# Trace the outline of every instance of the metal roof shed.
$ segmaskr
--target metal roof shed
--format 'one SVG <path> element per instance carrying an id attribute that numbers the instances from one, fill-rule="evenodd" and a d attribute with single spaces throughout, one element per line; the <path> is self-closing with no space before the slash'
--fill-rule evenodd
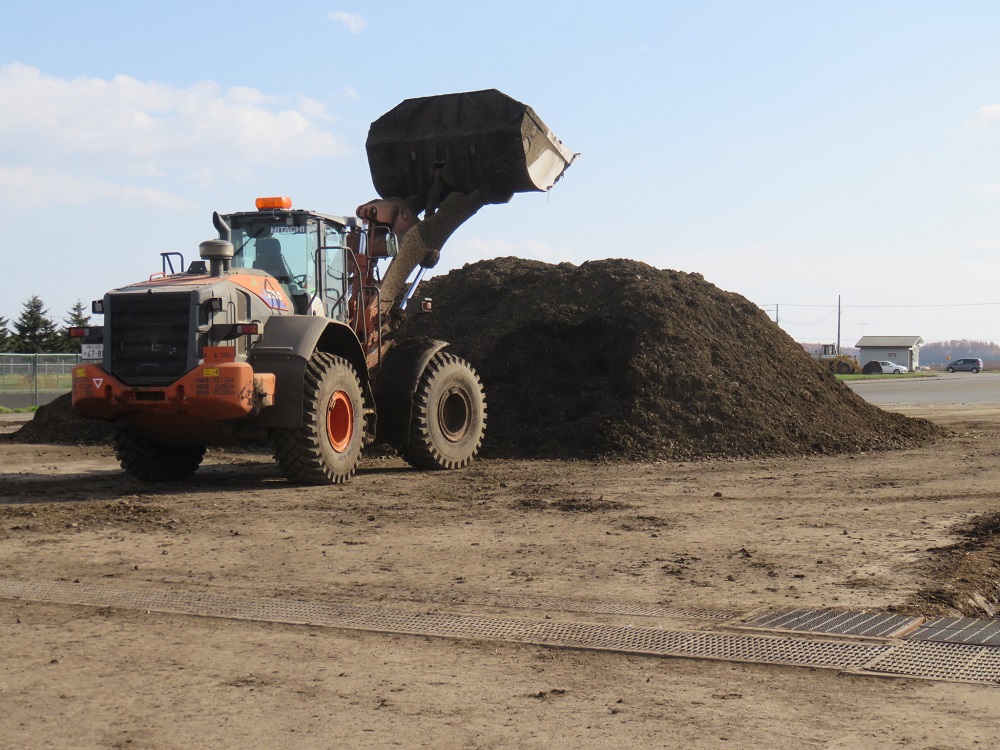
<path id="1" fill-rule="evenodd" d="M 863 336 L 855 345 L 859 349 L 858 362 L 863 366 L 870 361 L 888 361 L 904 365 L 912 372 L 919 367 L 919 347 L 925 343 L 921 336 Z"/>

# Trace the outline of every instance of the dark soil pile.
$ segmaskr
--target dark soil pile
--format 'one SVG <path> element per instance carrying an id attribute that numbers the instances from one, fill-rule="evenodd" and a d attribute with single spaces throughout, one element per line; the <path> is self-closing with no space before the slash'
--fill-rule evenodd
<path id="1" fill-rule="evenodd" d="M 933 582 L 925 589 L 917 594 L 908 610 L 923 614 L 935 614 L 943 616 L 961 616 L 994 619 L 1000 617 L 1000 512 L 991 512 L 973 518 L 956 526 L 952 532 L 962 539 L 958 543 L 928 550 L 932 555 L 924 565 L 928 579 Z"/>
<path id="2" fill-rule="evenodd" d="M 423 283 L 419 295 L 433 298 L 434 313 L 409 317 L 401 334 L 429 336 L 449 341 L 453 352 L 469 360 L 483 379 L 488 401 L 488 426 L 482 454 L 497 457 L 619 458 L 644 460 L 766 456 L 845 452 L 913 446 L 941 433 L 931 422 L 884 411 L 864 401 L 817 364 L 757 306 L 737 294 L 724 292 L 697 275 L 658 269 L 629 259 L 554 265 L 511 257 L 474 263 Z"/>
<path id="3" fill-rule="evenodd" d="M 71 393 L 67 393 L 38 408 L 32 419 L 6 439 L 17 443 L 50 444 L 99 445 L 111 443 L 113 434 L 112 423 L 83 417 L 72 409 Z"/>

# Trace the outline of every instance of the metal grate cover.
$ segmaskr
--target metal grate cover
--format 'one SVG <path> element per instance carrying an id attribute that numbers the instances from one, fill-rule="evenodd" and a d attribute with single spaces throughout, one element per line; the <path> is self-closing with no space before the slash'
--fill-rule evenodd
<path id="1" fill-rule="evenodd" d="M 689 642 L 683 644 L 684 655 L 735 661 L 846 669 L 860 667 L 876 658 L 891 647 L 883 645 L 838 642 L 812 641 L 756 636 L 744 636 L 721 633 L 699 633 Z"/>
<path id="2" fill-rule="evenodd" d="M 59 603 L 142 609 L 181 614 L 321 626 L 427 636 L 478 639 L 650 655 L 677 656 L 833 668 L 859 667 L 880 655 L 887 646 L 805 641 L 767 637 L 679 631 L 598 624 L 519 620 L 434 613 L 404 612 L 382 608 L 276 599 L 255 599 L 204 594 L 132 591 L 58 582 L 38 583 L 0 580 L 0 596 Z"/>
<path id="3" fill-rule="evenodd" d="M 367 607 L 297 600 L 246 598 L 197 593 L 119 590 L 105 587 L 61 582 L 0 581 L 0 598 L 16 598 L 53 603 L 148 610 L 188 615 L 307 625 L 446 638 L 463 638 L 646 655 L 668 656 L 852 670 L 861 674 L 954 680 L 983 683 L 1000 683 L 1000 647 L 913 640 L 902 641 L 900 645 L 837 641 L 807 640 L 785 637 L 673 630 L 570 622 L 520 620 L 429 612 L 405 612 L 382 607 Z"/>
<path id="4" fill-rule="evenodd" d="M 915 640 L 919 640 L 995 646 L 1000 646 L 1000 622 L 988 620 L 969 618 L 939 618 L 925 623 L 906 637 Z"/>
<path id="5" fill-rule="evenodd" d="M 699 619 L 724 622 L 735 619 L 743 613 L 733 611 L 690 608 L 665 607 L 657 605 L 631 604 L 579 600 L 560 598 L 537 598 L 522 596 L 488 595 L 484 596 L 448 599 L 448 604 L 480 606 L 491 606 L 504 608 L 541 609 L 571 612 L 633 616 L 671 618 Z"/>
<path id="6" fill-rule="evenodd" d="M 747 627 L 809 633 L 837 634 L 861 637 L 884 638 L 898 637 L 919 624 L 922 618 L 866 610 L 858 611 L 816 610 L 806 609 L 790 609 L 759 616 L 746 622 Z"/>
<path id="7" fill-rule="evenodd" d="M 920 641 L 908 641 L 875 659 L 865 667 L 868 672 L 927 678 L 976 682 L 1000 683 L 1000 649 L 973 645 Z"/>

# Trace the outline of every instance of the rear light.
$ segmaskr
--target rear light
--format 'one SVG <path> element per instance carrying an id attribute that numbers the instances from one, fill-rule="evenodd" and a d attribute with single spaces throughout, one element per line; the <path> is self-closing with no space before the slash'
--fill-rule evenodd
<path id="1" fill-rule="evenodd" d="M 215 342 L 231 341 L 242 336 L 253 335 L 259 335 L 261 328 L 260 322 L 252 322 L 250 323 L 218 324 L 211 326 L 207 333 L 207 342 Z"/>
<path id="2" fill-rule="evenodd" d="M 88 327 L 70 327 L 68 330 L 70 338 L 85 338 L 90 335 L 91 329 Z"/>
<path id="3" fill-rule="evenodd" d="M 290 210 L 292 207 L 292 198 L 285 196 L 277 196 L 273 197 L 261 197 L 257 198 L 255 203 L 257 210 L 278 209 Z"/>

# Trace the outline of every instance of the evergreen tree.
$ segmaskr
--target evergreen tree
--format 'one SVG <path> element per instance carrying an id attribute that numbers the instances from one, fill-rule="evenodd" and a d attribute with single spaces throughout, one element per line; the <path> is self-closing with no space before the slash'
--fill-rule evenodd
<path id="1" fill-rule="evenodd" d="M 69 335 L 69 328 L 74 327 L 85 327 L 91 324 L 90 316 L 85 314 L 85 309 L 83 303 L 78 299 L 69 312 L 68 317 L 64 319 L 64 326 L 59 333 L 61 349 L 59 350 L 70 353 L 79 353 L 80 349 L 79 339 L 72 339 Z"/>
<path id="2" fill-rule="evenodd" d="M 57 352 L 61 350 L 61 340 L 55 324 L 49 317 L 43 302 L 37 295 L 33 295 L 29 300 L 24 303 L 22 311 L 18 319 L 12 324 L 14 328 L 10 350 L 19 353 L 44 353 Z"/>
<path id="3" fill-rule="evenodd" d="M 11 338 L 8 326 L 8 320 L 0 315 L 0 352 L 8 352 L 11 345 Z"/>

